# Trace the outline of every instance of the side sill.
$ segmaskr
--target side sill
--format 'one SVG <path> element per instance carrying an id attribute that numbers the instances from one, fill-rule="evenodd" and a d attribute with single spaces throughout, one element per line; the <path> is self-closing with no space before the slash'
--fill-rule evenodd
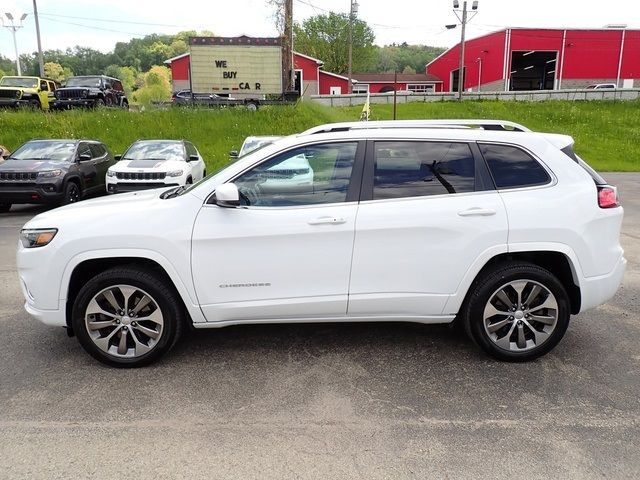
<path id="1" fill-rule="evenodd" d="M 197 323 L 193 323 L 193 328 L 198 329 L 222 328 L 228 326 L 250 324 L 285 324 L 308 323 L 339 323 L 362 322 L 401 322 L 427 324 L 446 324 L 450 323 L 455 319 L 455 315 L 446 315 L 444 316 L 383 316 L 367 317 L 363 316 L 343 317 L 324 317 L 302 318 L 281 318 L 249 319 L 245 320 L 241 319 L 217 322 Z"/>

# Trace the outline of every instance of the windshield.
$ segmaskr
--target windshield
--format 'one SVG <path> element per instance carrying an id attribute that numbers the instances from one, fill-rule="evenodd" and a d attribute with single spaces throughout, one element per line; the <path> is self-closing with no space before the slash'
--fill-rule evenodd
<path id="1" fill-rule="evenodd" d="M 185 161 L 185 151 L 182 142 L 172 141 L 141 141 L 135 143 L 126 151 L 121 160 L 164 160 Z"/>
<path id="2" fill-rule="evenodd" d="M 67 161 L 71 160 L 75 152 L 76 144 L 72 142 L 62 141 L 39 140 L 28 142 L 19 148 L 11 155 L 10 159 L 17 160 L 38 160 Z"/>
<path id="3" fill-rule="evenodd" d="M 258 150 L 264 147 L 273 143 L 273 142 L 282 137 L 248 137 L 244 142 L 242 146 L 239 155 L 240 156 L 248 155 L 247 154 Z"/>
<path id="4" fill-rule="evenodd" d="M 5 87 L 13 87 L 32 88 L 36 88 L 38 85 L 38 81 L 36 78 L 28 77 L 5 77 L 0 80 L 0 86 Z"/>
<path id="5" fill-rule="evenodd" d="M 66 86 L 69 87 L 101 87 L 101 77 L 74 77 L 76 78 L 71 78 L 67 81 Z"/>

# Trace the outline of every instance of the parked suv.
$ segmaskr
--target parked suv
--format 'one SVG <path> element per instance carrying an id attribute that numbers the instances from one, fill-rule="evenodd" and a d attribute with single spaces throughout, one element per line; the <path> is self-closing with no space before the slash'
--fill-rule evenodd
<path id="1" fill-rule="evenodd" d="M 81 199 L 87 194 L 104 192 L 104 180 L 106 171 L 115 161 L 105 145 L 94 140 L 31 140 L 21 146 L 0 165 L 0 212 L 7 212 L 13 204 L 31 203 L 36 204 L 64 204 L 73 203 Z"/>
<path id="2" fill-rule="evenodd" d="M 52 108 L 57 109 L 66 109 L 77 106 L 86 107 L 100 107 L 107 106 L 128 108 L 128 101 L 121 81 L 115 78 L 109 77 L 102 75 L 95 75 L 93 76 L 79 76 L 70 78 L 64 86 L 56 90 L 55 97 Z"/>
<path id="3" fill-rule="evenodd" d="M 195 146 L 190 142 L 183 140 L 140 140 L 135 142 L 127 149 L 123 155 L 115 155 L 118 162 L 107 171 L 106 186 L 108 193 L 118 193 L 157 188 L 176 186 L 184 186 L 199 181 L 206 176 L 206 167 L 203 159 Z"/>
<path id="4" fill-rule="evenodd" d="M 5 76 L 0 79 L 0 106 L 15 107 L 25 106 L 38 109 L 49 109 L 57 86 L 56 82 L 50 79 L 27 76 Z"/>
<path id="5" fill-rule="evenodd" d="M 574 153 L 572 138 L 562 135 L 529 132 L 525 127 L 505 122 L 471 121 L 424 121 L 416 122 L 329 125 L 283 139 L 247 155 L 220 172 L 188 188 L 133 193 L 62 208 L 34 218 L 21 230 L 17 263 L 27 311 L 46 324 L 67 327 L 90 355 L 111 366 L 139 366 L 152 362 L 172 347 L 185 327 L 216 328 L 238 324 L 280 322 L 408 321 L 422 323 L 460 322 L 476 343 L 494 358 L 511 361 L 531 360 L 550 351 L 563 337 L 571 316 L 607 302 L 620 286 L 626 263 L 619 240 L 623 212 L 614 189 Z M 272 181 L 302 173 L 285 165 L 304 155 L 313 170 L 312 182 Z"/>

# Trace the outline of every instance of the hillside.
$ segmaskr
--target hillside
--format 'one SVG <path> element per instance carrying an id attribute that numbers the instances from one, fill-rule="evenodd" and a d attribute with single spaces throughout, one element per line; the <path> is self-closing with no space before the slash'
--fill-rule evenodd
<path id="1" fill-rule="evenodd" d="M 322 123 L 357 120 L 362 108 L 331 109 L 305 101 L 297 106 L 277 107 L 264 107 L 255 113 L 241 109 L 185 109 L 149 110 L 142 112 L 107 110 L 100 111 L 36 112 L 0 111 L 0 142 L 12 150 L 31 138 L 93 138 L 105 142 L 114 153 L 122 153 L 129 144 L 139 138 L 185 138 L 195 142 L 205 158 L 210 172 L 228 162 L 228 152 L 233 148 L 239 148 L 244 138 L 250 135 L 288 135 Z M 448 102 L 403 104 L 398 106 L 398 118 L 482 118 L 511 120 L 525 125 L 535 130 L 570 134 L 576 139 L 576 151 L 597 169 L 604 171 L 640 171 L 637 147 L 640 143 L 640 102 L 548 102 L 534 103 L 497 102 Z M 392 107 L 388 105 L 372 105 L 372 119 L 392 119 Z"/>

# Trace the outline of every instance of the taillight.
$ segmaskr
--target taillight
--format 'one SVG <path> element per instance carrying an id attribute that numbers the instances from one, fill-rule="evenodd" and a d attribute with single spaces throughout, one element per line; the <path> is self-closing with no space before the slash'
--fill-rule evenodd
<path id="1" fill-rule="evenodd" d="M 598 186 L 598 204 L 600 208 L 611 208 L 618 207 L 619 205 L 616 188 L 611 186 Z"/>

